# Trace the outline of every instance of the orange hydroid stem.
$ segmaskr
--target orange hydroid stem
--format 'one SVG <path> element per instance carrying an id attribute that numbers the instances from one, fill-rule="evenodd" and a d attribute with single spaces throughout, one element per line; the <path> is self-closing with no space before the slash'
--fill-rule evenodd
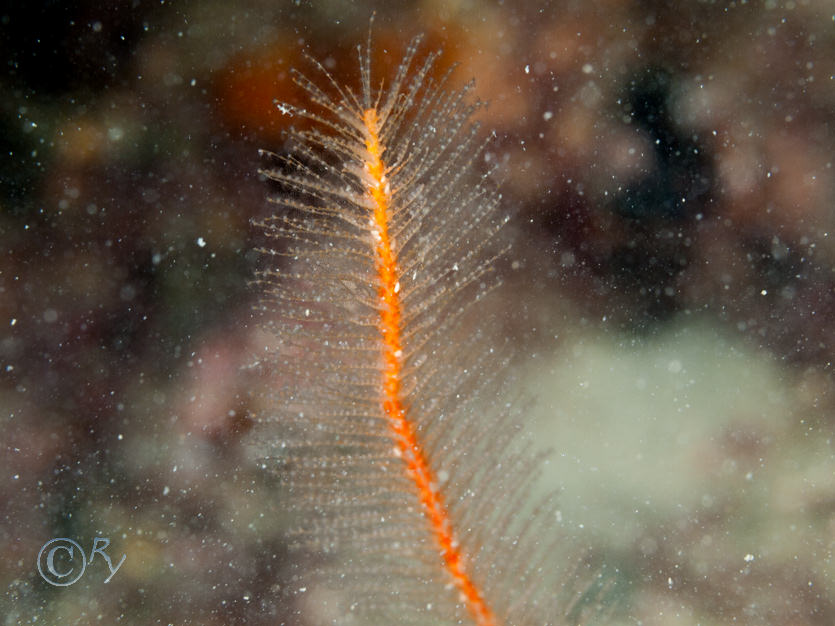
<path id="1" fill-rule="evenodd" d="M 381 306 L 378 326 L 382 337 L 384 370 L 383 375 L 383 409 L 397 445 L 398 455 L 405 460 L 408 474 L 414 483 L 447 570 L 478 626 L 495 626 L 496 620 L 482 593 L 469 576 L 465 568 L 465 559 L 454 536 L 451 522 L 438 487 L 438 483 L 430 468 L 402 400 L 401 382 L 403 353 L 401 341 L 401 312 L 399 274 L 396 253 L 393 249 L 388 228 L 392 198 L 382 154 L 384 149 L 379 138 L 380 122 L 377 110 L 372 108 L 365 110 L 363 117 L 366 150 L 365 167 L 370 179 L 367 183 L 367 192 L 373 207 L 373 225 L 375 241 L 376 267 L 379 279 L 378 294 Z"/>

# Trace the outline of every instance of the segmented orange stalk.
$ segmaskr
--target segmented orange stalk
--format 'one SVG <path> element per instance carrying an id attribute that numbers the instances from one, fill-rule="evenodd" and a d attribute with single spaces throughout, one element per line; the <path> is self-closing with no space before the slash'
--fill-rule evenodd
<path id="1" fill-rule="evenodd" d="M 365 167 L 370 178 L 367 183 L 367 192 L 373 207 L 373 231 L 376 240 L 376 266 L 379 277 L 380 318 L 379 325 L 383 346 L 384 367 L 382 405 L 398 448 L 398 453 L 405 460 L 408 475 L 414 481 L 419 499 L 424 509 L 447 569 L 479 626 L 493 626 L 496 621 L 482 594 L 465 571 L 464 558 L 453 535 L 453 529 L 441 495 L 436 487 L 438 483 L 430 468 L 402 399 L 401 381 L 403 352 L 401 342 L 400 273 L 389 233 L 389 224 L 392 208 L 392 192 L 386 177 L 386 168 L 381 158 L 383 150 L 379 138 L 380 125 L 377 110 L 371 107 L 362 114 L 366 137 Z"/>
<path id="2" fill-rule="evenodd" d="M 449 92 L 432 78 L 435 53 L 414 69 L 418 40 L 413 40 L 389 87 L 371 88 L 369 52 L 360 53 L 361 92 L 342 87 L 315 61 L 328 86 L 323 89 L 299 73 L 295 77 L 319 111 L 281 105 L 281 111 L 314 121 L 314 129 L 289 131 L 294 144 L 293 156 L 274 155 L 280 165 L 264 173 L 283 188 L 275 200 L 283 210 L 261 225 L 278 244 L 264 252 L 287 260 L 259 274 L 280 346 L 269 360 L 276 375 L 275 414 L 264 420 L 278 428 L 271 447 L 300 519 L 295 542 L 334 556 L 311 583 L 346 599 L 319 619 L 342 624 L 474 624 L 478 626 L 578 623 L 595 593 L 572 594 L 573 561 L 565 559 L 556 542 L 540 537 L 556 519 L 550 499 L 535 509 L 524 506 L 539 463 L 517 426 L 522 416 L 501 399 L 506 362 L 485 335 L 473 329 L 473 307 L 497 282 L 490 269 L 502 252 L 494 237 L 508 218 L 499 214 L 499 195 L 476 165 L 486 152 L 470 119 L 475 107 L 467 102 L 467 89 Z"/>

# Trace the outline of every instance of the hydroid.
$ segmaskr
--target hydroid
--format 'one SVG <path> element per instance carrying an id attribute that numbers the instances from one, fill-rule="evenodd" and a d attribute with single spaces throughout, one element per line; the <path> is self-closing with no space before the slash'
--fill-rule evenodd
<path id="1" fill-rule="evenodd" d="M 335 623 L 506 625 L 579 623 L 596 598 L 590 588 L 573 585 L 581 565 L 545 536 L 556 521 L 553 500 L 525 507 L 541 461 L 522 434 L 522 414 L 501 398 L 508 356 L 473 325 L 476 306 L 498 283 L 492 268 L 504 251 L 496 235 L 509 218 L 500 210 L 501 195 L 480 168 L 487 151 L 471 118 L 477 107 L 468 97 L 470 87 L 447 89 L 448 73 L 435 80 L 436 52 L 418 62 L 419 37 L 412 41 L 389 84 L 371 82 L 370 46 L 359 50 L 360 90 L 343 87 L 315 60 L 318 82 L 296 72 L 295 79 L 311 98 L 309 109 L 280 104 L 281 112 L 309 121 L 307 128 L 290 130 L 291 155 L 272 155 L 277 165 L 264 173 L 281 188 L 274 200 L 280 211 L 260 224 L 274 245 L 262 251 L 278 261 L 258 274 L 267 318 L 280 343 L 269 360 L 275 374 L 274 413 L 263 420 L 275 427 L 267 447 L 284 480 L 299 521 L 292 542 L 331 555 L 325 566 L 299 587 L 332 588 L 344 601 L 330 611 Z"/>

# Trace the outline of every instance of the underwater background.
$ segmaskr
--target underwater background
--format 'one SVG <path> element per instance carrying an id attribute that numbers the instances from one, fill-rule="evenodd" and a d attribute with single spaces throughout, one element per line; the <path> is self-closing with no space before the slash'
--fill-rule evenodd
<path id="1" fill-rule="evenodd" d="M 475 78 L 475 94 L 489 104 L 477 116 L 492 141 L 514 246 L 489 312 L 520 351 L 514 385 L 533 398 L 530 427 L 552 456 L 541 488 L 561 490 L 558 526 L 607 565 L 617 602 L 609 623 L 661 626 L 740 624 L 827 626 L 835 623 L 835 167 L 835 9 L 825 0 L 734 2 L 467 2 L 143 1 L 16 3 L 0 6 L 0 420 L 0 612 L 4 624 L 310 624 L 317 609 L 290 585 L 306 562 L 288 553 L 282 536 L 287 522 L 274 475 L 261 470 L 251 447 L 264 401 L 250 368 L 267 340 L 252 312 L 259 295 L 251 284 L 263 238 L 250 223 L 271 213 L 258 149 L 283 150 L 288 120 L 275 105 L 302 98 L 288 70 L 310 68 L 305 52 L 320 60 L 340 84 L 357 84 L 357 45 L 367 41 L 370 19 L 379 78 L 399 60 L 410 38 L 424 32 L 426 49 L 442 48 L 456 85 Z M 73 539 L 89 556 L 83 575 L 70 586 L 52 586 L 38 570 L 40 549 L 53 538 Z"/>

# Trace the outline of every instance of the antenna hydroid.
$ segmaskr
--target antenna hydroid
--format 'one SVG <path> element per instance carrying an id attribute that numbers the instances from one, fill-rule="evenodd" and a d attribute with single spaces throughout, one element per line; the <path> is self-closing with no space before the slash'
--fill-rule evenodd
<path id="1" fill-rule="evenodd" d="M 272 154 L 273 167 L 262 172 L 278 186 L 276 214 L 259 224 L 273 245 L 262 250 L 274 263 L 258 274 L 265 320 L 279 343 L 270 356 L 272 413 L 261 418 L 269 463 L 281 474 L 296 515 L 291 542 L 327 555 L 325 563 L 299 584 L 340 600 L 325 613 L 313 608 L 310 623 L 531 625 L 581 623 L 596 610 L 602 588 L 584 560 L 568 556 L 553 528 L 557 519 L 554 499 L 528 504 L 541 461 L 520 427 L 525 416 L 503 397 L 508 353 L 475 326 L 479 304 L 498 284 L 494 264 L 506 251 L 499 233 L 508 220 L 489 172 L 482 173 L 486 146 L 472 117 L 478 106 L 469 99 L 470 84 L 458 90 L 447 87 L 450 74 L 436 72 L 438 53 L 420 54 L 420 37 L 412 40 L 392 78 L 385 83 L 372 75 L 370 45 L 359 49 L 359 90 L 343 86 L 318 62 L 311 59 L 316 78 L 295 71 L 295 80 L 310 100 L 305 107 L 281 105 L 281 111 L 306 124 L 288 132 L 290 154 Z"/>

